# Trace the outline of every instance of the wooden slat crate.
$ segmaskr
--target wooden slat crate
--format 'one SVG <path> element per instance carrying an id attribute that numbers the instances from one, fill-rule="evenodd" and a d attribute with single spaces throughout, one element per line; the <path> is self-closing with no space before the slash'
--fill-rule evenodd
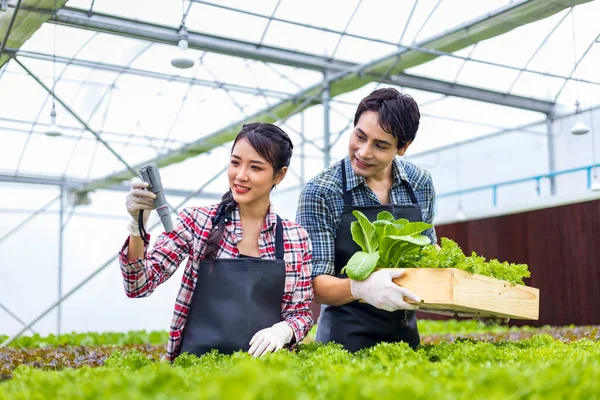
<path id="1" fill-rule="evenodd" d="M 421 300 L 419 311 L 471 317 L 496 317 L 516 319 L 537 320 L 539 316 L 539 289 L 522 285 L 513 285 L 506 281 L 475 274 L 452 268 L 443 269 L 429 268 L 408 268 L 402 277 L 393 279 L 395 283 L 410 290 L 419 296 Z"/>

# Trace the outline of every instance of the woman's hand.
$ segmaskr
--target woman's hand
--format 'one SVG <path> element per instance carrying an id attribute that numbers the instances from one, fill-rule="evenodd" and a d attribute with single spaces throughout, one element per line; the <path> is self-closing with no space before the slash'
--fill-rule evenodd
<path id="1" fill-rule="evenodd" d="M 275 352 L 283 348 L 283 346 L 291 341 L 293 336 L 293 332 L 290 326 L 284 321 L 272 325 L 272 327 L 263 329 L 259 331 L 254 335 L 249 343 L 250 345 L 249 354 L 255 357 L 259 357 L 271 352 Z"/>
<path id="2" fill-rule="evenodd" d="M 138 224 L 138 215 L 141 210 L 150 210 L 155 209 L 154 200 L 157 195 L 145 189 L 149 186 L 148 182 L 134 182 L 131 191 L 127 194 L 126 201 L 126 207 L 128 212 L 132 217 L 135 224 Z M 143 219 L 144 226 L 146 227 L 150 212 L 144 212 Z"/>

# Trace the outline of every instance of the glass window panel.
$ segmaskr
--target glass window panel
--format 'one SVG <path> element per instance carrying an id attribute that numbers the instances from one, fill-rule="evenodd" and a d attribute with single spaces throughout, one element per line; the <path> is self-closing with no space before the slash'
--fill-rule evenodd
<path id="1" fill-rule="evenodd" d="M 341 35 L 321 31 L 314 29 L 304 28 L 274 21 L 271 24 L 264 41 L 265 44 L 285 48 L 311 53 L 316 55 L 325 56 L 331 54 L 340 36 Z"/>
<path id="2" fill-rule="evenodd" d="M 21 50 L 35 52 L 39 52 L 50 55 L 54 54 L 54 50 L 56 50 L 55 55 L 70 58 L 88 42 L 93 37 L 98 34 L 94 31 L 65 26 L 57 25 L 49 23 L 41 24 L 39 29 L 21 46 Z M 55 38 L 55 27 L 56 29 L 56 41 Z"/>
<path id="3" fill-rule="evenodd" d="M 294 21 L 317 27 L 324 27 L 338 31 L 343 31 L 357 4 L 357 0 L 347 1 L 349 0 L 330 0 L 325 2 L 320 0 L 306 0 L 301 2 L 292 0 L 282 0 L 274 16 L 282 19 Z"/>
<path id="4" fill-rule="evenodd" d="M 267 19 L 249 15 L 233 11 L 200 4 L 194 4 L 190 11 L 186 20 L 186 25 L 189 30 L 225 37 L 254 42 L 258 42 L 267 24 Z"/>
<path id="5" fill-rule="evenodd" d="M 503 92 L 506 92 L 511 83 L 515 80 L 519 72 L 519 71 L 511 69 L 492 66 L 471 61 L 468 61 L 464 66 L 457 81 L 457 83 Z"/>
<path id="6" fill-rule="evenodd" d="M 477 1 L 478 0 L 441 1 L 427 22 L 425 22 L 438 0 L 433 1 L 420 1 L 414 15 L 412 24 L 407 31 L 406 37 L 414 41 L 419 42 L 436 36 L 445 31 L 450 30 L 471 20 L 503 7 L 511 1 L 507 0 Z M 415 37 L 420 28 L 421 30 L 418 37 Z M 424 22 L 426 24 L 421 29 Z"/>
<path id="7" fill-rule="evenodd" d="M 103 33 L 98 33 L 79 53 L 78 58 L 84 59 L 90 61 L 104 62 L 112 64 L 126 65 L 141 51 L 150 44 L 145 41 Z"/>
<path id="8" fill-rule="evenodd" d="M 348 28 L 348 32 L 354 34 L 366 37 L 374 38 L 390 42 L 395 44 L 399 42 L 402 31 L 407 20 L 414 1 L 394 1 L 385 3 L 385 10 L 382 6 L 381 2 L 363 1 Z M 422 6 L 419 5 L 418 9 Z"/>
<path id="9" fill-rule="evenodd" d="M 2 137 L 0 149 L 0 170 L 9 171 L 13 171 L 16 167 L 27 138 L 27 131 L 19 131 L 10 129 L 3 129 L 4 122 L 0 122 L 0 134 Z"/>
<path id="10" fill-rule="evenodd" d="M 564 80 L 527 72 L 523 72 L 515 84 L 510 94 L 512 94 L 535 98 L 544 100 L 553 101 L 556 94 L 564 82 Z"/>
<path id="11" fill-rule="evenodd" d="M 366 63 L 385 56 L 398 50 L 398 48 L 394 46 L 382 43 L 369 41 L 346 36 L 343 36 L 335 54 L 335 58 L 362 64 Z"/>
<path id="12" fill-rule="evenodd" d="M 434 59 L 426 63 L 404 70 L 409 74 L 414 74 L 420 76 L 452 82 L 454 82 L 459 72 L 465 61 L 460 59 L 442 56 Z"/>
<path id="13" fill-rule="evenodd" d="M 274 9 L 277 3 L 277 0 L 270 0 L 252 1 L 250 2 L 246 0 L 226 0 L 218 2 L 229 7 L 252 12 L 266 15 L 270 15 Z"/>
<path id="14" fill-rule="evenodd" d="M 159 0 L 129 0 L 125 1 L 103 0 L 95 0 L 94 5 L 94 11 L 100 13 L 105 13 L 124 17 L 134 19 L 178 27 L 180 23 L 182 15 L 182 1 L 172 1 L 167 3 Z M 188 5 L 186 1 L 186 10 Z"/>
<path id="15" fill-rule="evenodd" d="M 422 108 L 422 112 L 427 114 L 461 120 L 490 125 L 505 128 L 517 126 L 539 120 L 543 117 L 538 113 L 530 111 L 472 100 L 453 97 L 447 97 L 446 99 L 430 104 Z"/>
<path id="16" fill-rule="evenodd" d="M 8 117 L 14 119 L 34 121 L 38 113 L 48 95 L 33 78 L 28 75 L 18 74 L 14 74 L 6 72 L 0 80 L 0 110 L 0 117 Z M 17 95 L 27 93 L 27 96 Z M 48 113 L 51 111 L 48 107 Z"/>

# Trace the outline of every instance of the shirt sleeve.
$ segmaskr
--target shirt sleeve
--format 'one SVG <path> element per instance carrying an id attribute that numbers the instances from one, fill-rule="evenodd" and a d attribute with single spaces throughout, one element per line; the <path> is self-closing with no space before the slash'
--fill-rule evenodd
<path id="1" fill-rule="evenodd" d="M 308 183 L 303 189 L 300 196 L 296 216 L 296 222 L 300 225 L 307 231 L 313 246 L 313 252 L 312 278 L 325 274 L 334 276 L 335 272 L 334 262 L 335 256 L 335 243 L 336 227 L 335 212 L 328 203 L 327 197 L 332 198 L 316 185 L 312 183 Z"/>
<path id="2" fill-rule="evenodd" d="M 129 237 L 126 241 L 119 254 L 119 259 L 126 295 L 131 298 L 148 296 L 153 293 L 157 286 L 166 281 L 177 269 L 182 260 L 190 255 L 193 245 L 193 235 L 195 224 L 193 213 L 191 209 L 184 209 L 178 217 L 173 231 L 161 234 L 154 245 L 150 250 L 145 245 L 144 254 L 144 259 L 140 258 L 128 261 L 126 257 L 129 245 Z M 148 240 L 151 235 L 147 235 Z"/>
<path id="3" fill-rule="evenodd" d="M 300 228 L 300 236 L 303 249 L 302 254 L 302 258 L 298 264 L 290 266 L 290 272 L 286 266 L 287 280 L 291 274 L 295 284 L 292 292 L 284 294 L 284 306 L 282 309 L 282 314 L 283 320 L 287 322 L 292 329 L 297 343 L 301 342 L 306 336 L 314 324 L 310 305 L 314 297 L 311 275 L 312 269 L 312 247 L 311 242 L 306 231 Z"/>
<path id="4" fill-rule="evenodd" d="M 423 189 L 425 192 L 427 198 L 428 198 L 423 220 L 427 223 L 432 224 L 434 219 L 435 209 L 435 204 L 436 196 L 435 189 L 431 175 L 427 171 L 427 180 L 425 185 Z M 437 238 L 436 234 L 435 227 L 426 230 L 424 234 L 430 238 L 432 244 L 437 244 Z"/>

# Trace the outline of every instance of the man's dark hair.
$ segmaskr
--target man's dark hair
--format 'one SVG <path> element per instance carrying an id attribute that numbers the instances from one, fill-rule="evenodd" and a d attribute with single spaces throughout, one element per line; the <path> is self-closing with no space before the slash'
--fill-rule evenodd
<path id="1" fill-rule="evenodd" d="M 383 88 L 374 91 L 360 102 L 356 111 L 354 119 L 354 125 L 356 126 L 362 114 L 367 111 L 373 111 L 378 113 L 378 124 L 384 131 L 393 135 L 398 141 L 397 148 L 400 149 L 409 142 L 415 139 L 419 124 L 420 116 L 418 105 L 411 96 L 403 94 L 392 88 Z"/>

